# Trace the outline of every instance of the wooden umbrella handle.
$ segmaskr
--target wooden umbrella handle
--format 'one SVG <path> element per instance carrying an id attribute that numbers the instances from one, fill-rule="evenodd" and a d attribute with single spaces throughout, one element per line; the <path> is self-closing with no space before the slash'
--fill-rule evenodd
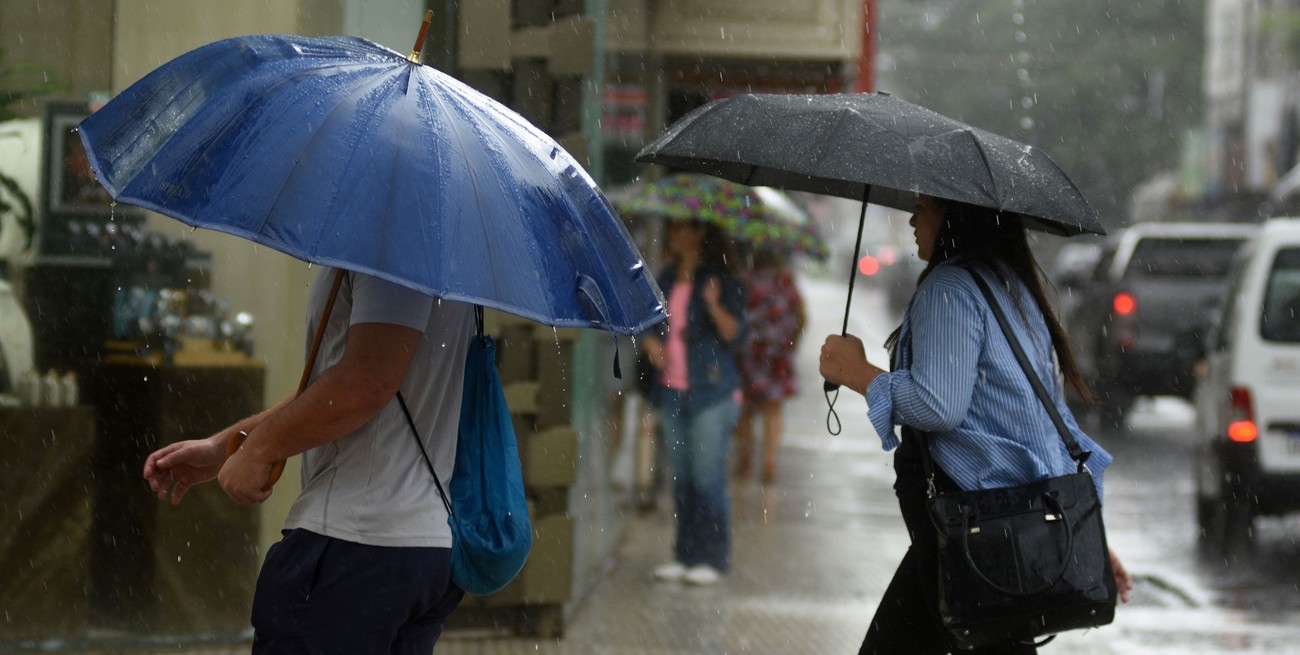
<path id="1" fill-rule="evenodd" d="M 411 52 L 408 56 L 408 61 L 417 64 L 421 63 L 422 53 L 428 30 L 432 20 L 433 14 L 433 10 L 426 10 L 421 26 Z"/>
<path id="2" fill-rule="evenodd" d="M 267 480 L 262 490 L 265 491 L 270 491 L 273 486 L 281 477 L 286 467 L 286 460 L 280 460 L 272 463 Z M 248 436 L 247 432 L 241 430 L 236 432 L 227 442 L 226 457 L 228 459 L 241 448 Z"/>
<path id="3" fill-rule="evenodd" d="M 322 313 L 304 369 L 301 377 L 299 386 L 295 396 L 301 395 L 307 385 L 323 340 L 323 336 L 339 290 L 344 277 L 345 271 L 339 268 L 336 272 L 329 295 Z M 226 458 L 233 456 L 245 442 L 248 436 L 247 432 L 240 430 L 230 437 L 227 443 Z M 272 464 L 267 481 L 262 491 L 269 491 L 282 475 L 286 464 L 286 460 L 279 460 Z"/>

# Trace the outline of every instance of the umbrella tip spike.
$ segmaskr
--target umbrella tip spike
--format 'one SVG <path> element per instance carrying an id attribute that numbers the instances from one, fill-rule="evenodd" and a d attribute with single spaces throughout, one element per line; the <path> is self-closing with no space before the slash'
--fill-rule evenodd
<path id="1" fill-rule="evenodd" d="M 408 56 L 408 60 L 416 64 L 421 64 L 422 53 L 428 30 L 432 20 L 433 12 L 431 9 L 425 12 L 423 20 L 411 52 Z"/>

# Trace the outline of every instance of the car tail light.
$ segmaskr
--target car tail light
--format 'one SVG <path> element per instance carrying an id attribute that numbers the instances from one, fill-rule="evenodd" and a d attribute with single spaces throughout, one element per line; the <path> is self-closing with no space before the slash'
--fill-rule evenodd
<path id="1" fill-rule="evenodd" d="M 1112 300 L 1112 308 L 1113 312 L 1110 330 L 1113 342 L 1123 350 L 1128 350 L 1134 347 L 1137 341 L 1138 324 L 1137 317 L 1137 299 L 1133 294 L 1126 292 L 1118 292 Z"/>
<path id="2" fill-rule="evenodd" d="M 870 255 L 866 255 L 861 258 L 858 263 L 858 268 L 860 273 L 865 276 L 873 276 L 879 272 L 881 267 L 880 261 L 876 258 Z"/>
<path id="3" fill-rule="evenodd" d="M 1125 292 L 1120 292 L 1115 295 L 1112 305 L 1115 313 L 1120 316 L 1128 316 L 1134 313 L 1137 308 L 1137 303 L 1136 299 L 1132 294 Z"/>
<path id="4" fill-rule="evenodd" d="M 1227 433 L 1229 440 L 1240 443 L 1250 443 L 1255 441 L 1258 436 L 1258 429 L 1253 417 L 1253 405 L 1249 388 L 1236 387 L 1229 390 L 1228 422 Z"/>

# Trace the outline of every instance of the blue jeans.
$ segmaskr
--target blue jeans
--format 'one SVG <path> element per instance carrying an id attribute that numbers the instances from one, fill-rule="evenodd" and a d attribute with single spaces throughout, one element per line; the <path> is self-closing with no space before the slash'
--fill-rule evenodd
<path id="1" fill-rule="evenodd" d="M 731 437 L 738 418 L 739 408 L 731 396 L 706 407 L 696 408 L 691 405 L 689 395 L 666 391 L 659 409 L 663 437 L 668 448 L 673 476 L 673 493 L 677 527 L 674 551 L 676 560 L 688 566 L 706 564 L 724 573 L 728 570 L 730 553 L 730 509 L 727 459 Z"/>

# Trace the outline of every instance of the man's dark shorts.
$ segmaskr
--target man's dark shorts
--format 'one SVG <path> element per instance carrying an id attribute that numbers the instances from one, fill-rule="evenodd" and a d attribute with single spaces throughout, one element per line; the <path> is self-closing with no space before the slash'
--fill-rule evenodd
<path id="1" fill-rule="evenodd" d="M 284 531 L 283 539 L 270 548 L 258 579 L 253 606 L 254 654 L 329 654 L 350 655 L 409 654 L 430 655 L 445 623 L 465 594 L 450 581 L 450 548 L 369 546 L 327 537 L 300 529 Z"/>

